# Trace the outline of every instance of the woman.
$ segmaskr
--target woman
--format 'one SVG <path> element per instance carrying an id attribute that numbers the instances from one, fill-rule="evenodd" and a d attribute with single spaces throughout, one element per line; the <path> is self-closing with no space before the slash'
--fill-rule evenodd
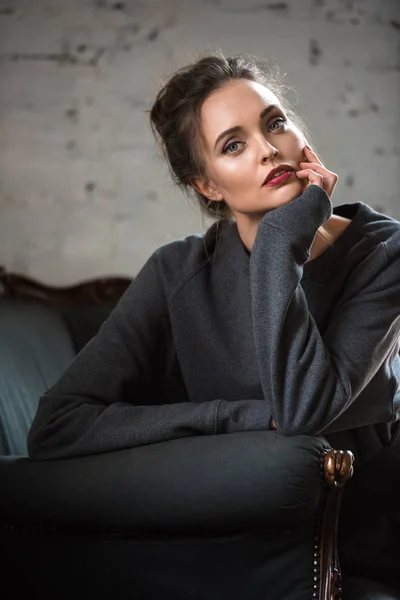
<path id="1" fill-rule="evenodd" d="M 213 434 L 274 428 L 284 435 L 324 434 L 333 445 L 353 450 L 359 465 L 372 464 L 384 449 L 392 449 L 399 438 L 400 400 L 400 223 L 362 203 L 333 207 L 330 199 L 338 179 L 307 145 L 307 136 L 301 123 L 284 99 L 280 83 L 256 61 L 242 57 L 227 58 L 214 53 L 176 72 L 159 92 L 150 114 L 153 130 L 160 139 L 174 179 L 185 188 L 193 190 L 205 213 L 218 219 L 204 235 L 191 235 L 163 246 L 153 253 L 96 337 L 83 350 L 59 381 L 42 397 L 29 436 L 29 455 L 39 460 L 98 453 L 192 435 Z"/>

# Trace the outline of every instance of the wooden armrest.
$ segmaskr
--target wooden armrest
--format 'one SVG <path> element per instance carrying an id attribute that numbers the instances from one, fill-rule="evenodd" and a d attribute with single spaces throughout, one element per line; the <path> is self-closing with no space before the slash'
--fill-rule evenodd
<path id="1" fill-rule="evenodd" d="M 326 498 L 321 519 L 321 529 L 316 534 L 314 550 L 314 597 L 320 600 L 340 600 L 342 596 L 342 582 L 337 543 L 337 530 L 340 507 L 344 486 L 353 474 L 354 455 L 349 451 L 331 449 L 325 452 L 322 466 L 325 481 L 327 485 L 326 492 Z"/>

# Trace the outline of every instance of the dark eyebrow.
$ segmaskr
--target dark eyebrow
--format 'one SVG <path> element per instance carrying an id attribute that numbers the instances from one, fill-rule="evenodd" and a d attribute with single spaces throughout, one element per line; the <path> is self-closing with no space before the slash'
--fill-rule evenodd
<path id="1" fill-rule="evenodd" d="M 221 139 L 233 133 L 241 130 L 243 128 L 240 126 L 235 126 L 221 133 L 217 138 L 214 147 L 214 151 Z M 267 107 L 261 112 L 260 116 L 260 120 L 262 120 L 268 113 L 274 109 L 279 108 L 277 105 L 273 104 Z"/>

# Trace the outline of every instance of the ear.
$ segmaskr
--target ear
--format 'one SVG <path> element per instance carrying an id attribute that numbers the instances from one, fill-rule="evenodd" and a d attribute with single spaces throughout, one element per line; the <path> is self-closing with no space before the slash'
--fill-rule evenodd
<path id="1" fill-rule="evenodd" d="M 191 180 L 191 184 L 194 189 L 204 196 L 208 198 L 213 201 L 222 201 L 223 197 L 217 188 L 213 183 L 208 181 L 203 178 L 196 178 Z"/>

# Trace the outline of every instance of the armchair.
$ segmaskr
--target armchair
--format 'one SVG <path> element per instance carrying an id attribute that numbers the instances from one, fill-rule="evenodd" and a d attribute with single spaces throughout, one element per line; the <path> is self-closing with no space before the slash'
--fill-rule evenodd
<path id="1" fill-rule="evenodd" d="M 184 438 L 95 456 L 49 461 L 32 461 L 27 457 L 26 438 L 41 394 L 51 385 L 95 332 L 130 282 L 128 278 L 107 278 L 88 281 L 75 286 L 56 288 L 0 270 L 0 545 L 3 558 L 3 588 L 30 598 L 69 600 L 83 594 L 90 598 L 126 598 L 176 600 L 269 599 L 274 600 L 341 599 L 341 575 L 336 540 L 338 515 L 343 490 L 354 469 L 351 451 L 332 449 L 323 437 L 298 436 L 286 438 L 273 431 Z"/>

